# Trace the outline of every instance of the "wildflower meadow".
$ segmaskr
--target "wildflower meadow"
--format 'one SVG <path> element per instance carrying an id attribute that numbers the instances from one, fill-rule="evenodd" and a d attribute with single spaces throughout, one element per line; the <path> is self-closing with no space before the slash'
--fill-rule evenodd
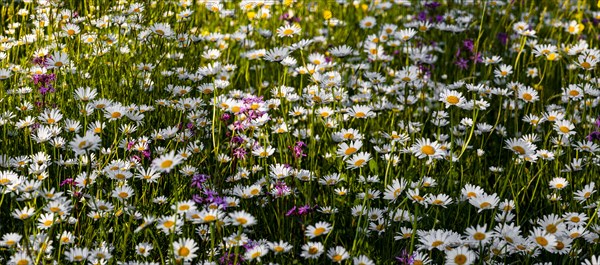
<path id="1" fill-rule="evenodd" d="M 461 264 L 600 264 L 599 197 L 595 182 L 600 181 L 600 47 L 600 1 L 592 0 L 97 0 L 0 0 L 0 264 L 32 265 L 43 264 L 355 264 Z"/>

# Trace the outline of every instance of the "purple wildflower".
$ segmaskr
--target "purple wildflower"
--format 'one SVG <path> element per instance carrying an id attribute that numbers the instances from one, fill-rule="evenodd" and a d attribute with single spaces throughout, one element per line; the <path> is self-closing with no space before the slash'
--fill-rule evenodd
<path id="1" fill-rule="evenodd" d="M 55 74 L 51 73 L 53 74 L 34 74 L 32 77 L 33 82 L 37 85 L 37 84 L 42 83 L 40 84 L 45 85 L 56 79 L 56 78 Z"/>
<path id="2" fill-rule="evenodd" d="M 72 186 L 77 184 L 77 182 L 75 182 L 73 178 L 68 178 L 66 179 L 60 183 L 60 185 L 61 187 L 65 185 L 69 185 Z"/>
<path id="3" fill-rule="evenodd" d="M 243 246 L 246 251 L 251 250 L 260 244 L 256 241 L 249 239 L 246 244 L 243 245 Z"/>
<path id="4" fill-rule="evenodd" d="M 240 144 L 244 142 L 244 139 L 242 137 L 238 136 L 235 136 L 231 138 L 231 142 L 236 144 Z"/>
<path id="5" fill-rule="evenodd" d="M 275 184 L 274 191 L 271 192 L 271 193 L 274 197 L 279 198 L 290 194 L 291 192 L 291 188 L 287 186 L 287 185 L 285 182 L 281 181 L 277 181 Z"/>
<path id="6" fill-rule="evenodd" d="M 456 62 L 455 63 L 459 68 L 463 69 L 467 69 L 468 67 L 468 63 L 469 61 L 463 58 L 458 58 Z"/>
<path id="7" fill-rule="evenodd" d="M 142 155 L 146 158 L 150 158 L 151 157 L 151 153 L 150 149 L 145 149 L 147 150 L 142 151 Z"/>
<path id="8" fill-rule="evenodd" d="M 483 61 L 481 53 L 478 52 L 478 53 L 472 55 L 470 58 L 474 63 L 479 63 L 483 62 Z"/>
<path id="9" fill-rule="evenodd" d="M 33 58 L 32 62 L 37 65 L 42 66 L 47 66 L 47 62 L 50 57 L 49 55 L 45 56 L 42 56 Z"/>
<path id="10" fill-rule="evenodd" d="M 227 113 L 224 113 L 220 118 L 220 120 L 224 122 L 230 119 L 231 117 L 231 115 Z"/>
<path id="11" fill-rule="evenodd" d="M 199 195 L 198 194 L 194 194 L 193 196 L 192 194 L 192 199 L 195 203 L 200 204 L 204 203 L 204 199 Z"/>
<path id="12" fill-rule="evenodd" d="M 36 122 L 34 123 L 30 126 L 30 127 L 32 131 L 36 131 L 41 125 L 40 123 Z"/>
<path id="13" fill-rule="evenodd" d="M 203 187 L 203 183 L 207 181 L 210 177 L 209 175 L 203 174 L 194 174 L 191 181 L 191 186 L 196 188 L 200 189 Z"/>
<path id="14" fill-rule="evenodd" d="M 215 204 L 221 206 L 224 210 L 228 205 L 224 197 L 218 196 L 214 197 L 211 203 L 211 204 Z"/>
<path id="15" fill-rule="evenodd" d="M 310 213 L 315 209 L 313 208 L 309 205 L 305 205 L 298 208 L 298 215 L 304 215 Z"/>
<path id="16" fill-rule="evenodd" d="M 134 162 L 138 162 L 138 163 L 142 161 L 142 158 L 141 157 L 137 155 L 134 155 L 130 157 L 130 161 Z"/>
<path id="17" fill-rule="evenodd" d="M 418 13 L 416 19 L 419 21 L 425 21 L 427 18 L 427 13 L 425 11 L 421 11 L 423 12 Z"/>
<path id="18" fill-rule="evenodd" d="M 506 46 L 507 44 L 508 38 L 508 34 L 501 32 L 497 34 L 497 37 L 500 42 L 503 46 Z"/>
<path id="19" fill-rule="evenodd" d="M 398 264 L 407 265 L 411 264 L 410 265 L 414 263 L 414 256 L 409 254 L 404 248 L 400 256 L 396 257 L 396 260 L 400 263 Z"/>
<path id="20" fill-rule="evenodd" d="M 308 155 L 306 153 L 305 155 L 303 148 L 307 146 L 306 145 L 303 141 L 299 141 L 292 147 L 289 148 L 293 150 L 292 154 L 294 157 L 295 158 L 300 158 Z"/>
<path id="21" fill-rule="evenodd" d="M 587 140 L 590 141 L 600 140 L 600 131 L 596 131 L 592 132 L 588 135 L 586 137 Z"/>
<path id="22" fill-rule="evenodd" d="M 463 41 L 463 46 L 470 51 L 473 52 L 474 47 L 474 43 L 472 39 L 467 39 Z"/>
<path id="23" fill-rule="evenodd" d="M 431 1 L 433 2 L 426 3 L 425 6 L 426 7 L 431 9 L 435 9 L 440 6 L 441 6 L 441 4 L 435 1 Z"/>
<path id="24" fill-rule="evenodd" d="M 130 141 L 127 143 L 127 147 L 126 148 L 128 151 L 132 149 L 131 148 L 135 145 L 135 141 Z"/>
<path id="25" fill-rule="evenodd" d="M 236 157 L 238 159 L 244 160 L 246 156 L 247 152 L 245 148 L 240 147 L 235 149 L 234 149 L 233 153 L 234 157 Z"/>
<path id="26" fill-rule="evenodd" d="M 224 255 L 220 258 L 219 259 L 219 264 L 224 265 L 234 265 L 237 259 L 237 264 L 242 264 L 244 260 L 242 255 L 241 254 L 237 254 L 237 258 L 236 259 L 236 254 L 232 253 L 224 253 Z"/>
<path id="27" fill-rule="evenodd" d="M 287 217 L 293 215 L 297 214 L 296 213 L 297 207 L 295 206 L 294 205 L 291 209 L 286 212 L 285 216 Z"/>

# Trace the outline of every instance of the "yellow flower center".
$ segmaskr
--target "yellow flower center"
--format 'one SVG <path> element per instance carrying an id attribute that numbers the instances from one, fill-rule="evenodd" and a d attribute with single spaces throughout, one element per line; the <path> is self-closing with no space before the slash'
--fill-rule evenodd
<path id="1" fill-rule="evenodd" d="M 525 154 L 525 149 L 523 147 L 519 146 L 515 146 L 511 148 L 513 149 L 511 150 L 513 150 L 522 155 Z"/>
<path id="2" fill-rule="evenodd" d="M 318 227 L 320 228 L 316 228 L 313 233 L 316 236 L 318 236 L 322 234 L 326 231 L 326 229 L 322 227 Z"/>
<path id="3" fill-rule="evenodd" d="M 425 146 L 422 146 L 420 150 L 421 150 L 422 153 L 428 156 L 430 156 L 434 154 L 435 154 L 435 150 L 432 146 L 428 145 L 423 145 Z"/>
<path id="4" fill-rule="evenodd" d="M 181 247 L 178 252 L 179 256 L 186 257 L 190 254 L 190 250 L 186 247 Z"/>
<path id="5" fill-rule="evenodd" d="M 424 201 L 424 198 L 422 196 L 418 195 L 413 195 L 412 198 L 417 201 Z"/>
<path id="6" fill-rule="evenodd" d="M 455 256 L 454 261 L 455 263 L 461 265 L 466 263 L 467 259 L 467 258 L 464 254 L 460 254 Z"/>
<path id="7" fill-rule="evenodd" d="M 170 228 L 174 226 L 175 224 L 176 223 L 170 220 L 169 220 L 165 222 L 164 222 L 163 226 L 167 228 Z"/>
<path id="8" fill-rule="evenodd" d="M 523 99 L 527 101 L 531 101 L 533 98 L 533 96 L 532 95 L 528 93 L 524 93 L 522 97 L 523 97 Z"/>
<path id="9" fill-rule="evenodd" d="M 590 63 L 586 61 L 586 62 L 581 63 L 581 67 L 585 69 L 589 69 L 591 68 L 591 64 Z"/>
<path id="10" fill-rule="evenodd" d="M 557 59 L 558 55 L 555 53 L 551 53 L 546 56 L 547 60 L 553 61 Z"/>
<path id="11" fill-rule="evenodd" d="M 480 241 L 485 239 L 486 237 L 486 235 L 485 234 L 480 232 L 476 232 L 473 236 L 474 239 Z"/>
<path id="12" fill-rule="evenodd" d="M 431 246 L 433 247 L 437 247 L 443 244 L 445 242 L 438 240 L 437 240 L 433 242 Z"/>
<path id="13" fill-rule="evenodd" d="M 171 160 L 166 160 L 164 161 L 160 164 L 161 169 L 162 168 L 168 168 L 172 166 L 173 165 L 173 161 Z"/>
<path id="14" fill-rule="evenodd" d="M 560 126 L 559 129 L 562 133 L 568 133 L 570 131 L 568 127 L 566 126 Z"/>
<path id="15" fill-rule="evenodd" d="M 544 247 L 548 245 L 549 243 L 547 239 L 541 236 L 539 236 L 535 238 L 536 242 L 540 245 Z"/>
<path id="16" fill-rule="evenodd" d="M 488 202 L 484 202 L 480 204 L 480 208 L 483 208 L 481 209 L 489 207 L 492 205 Z"/>
<path id="17" fill-rule="evenodd" d="M 459 103 L 459 98 L 457 96 L 451 95 L 449 96 L 447 96 L 446 99 L 447 102 L 453 105 L 455 105 Z"/>
<path id="18" fill-rule="evenodd" d="M 291 29 L 286 29 L 283 31 L 283 35 L 288 36 L 293 34 L 295 32 Z"/>
<path id="19" fill-rule="evenodd" d="M 357 160 L 354 164 L 355 166 L 359 167 L 363 165 L 366 161 L 365 159 L 361 159 Z"/>
<path id="20" fill-rule="evenodd" d="M 576 90 L 571 90 L 570 92 L 569 90 L 569 95 L 573 97 L 575 97 L 579 95 L 580 93 Z"/>
<path id="21" fill-rule="evenodd" d="M 216 216 L 212 215 L 208 215 L 206 216 L 202 219 L 206 222 L 210 222 L 216 220 Z"/>

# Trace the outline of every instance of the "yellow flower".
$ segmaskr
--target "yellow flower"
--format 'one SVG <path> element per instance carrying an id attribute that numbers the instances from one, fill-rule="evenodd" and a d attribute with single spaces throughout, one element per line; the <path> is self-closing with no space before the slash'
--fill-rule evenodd
<path id="1" fill-rule="evenodd" d="M 323 18 L 326 20 L 328 20 L 332 18 L 332 12 L 329 10 L 325 10 L 323 13 Z"/>
<path id="2" fill-rule="evenodd" d="M 249 20 L 255 19 L 253 18 L 256 16 L 256 12 L 251 11 L 247 13 L 247 16 Z"/>

